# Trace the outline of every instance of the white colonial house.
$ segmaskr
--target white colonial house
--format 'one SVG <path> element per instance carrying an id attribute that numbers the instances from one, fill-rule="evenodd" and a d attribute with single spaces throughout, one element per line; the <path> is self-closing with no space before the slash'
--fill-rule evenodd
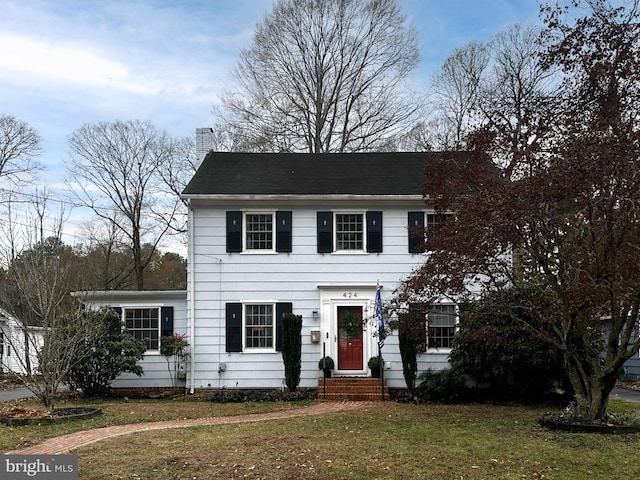
<path id="1" fill-rule="evenodd" d="M 443 159 L 436 153 L 277 154 L 209 152 L 182 195 L 189 208 L 188 255 L 188 286 L 186 292 L 84 292 L 78 295 L 93 306 L 108 305 L 121 311 L 126 328 L 148 341 L 144 377 L 123 376 L 114 383 L 114 387 L 149 387 L 170 385 L 165 361 L 159 353 L 159 337 L 172 332 L 186 335 L 190 346 L 185 387 L 191 392 L 216 388 L 283 388 L 284 370 L 281 352 L 281 318 L 285 312 L 303 316 L 301 388 L 318 386 L 318 362 L 324 353 L 334 359 L 336 376 L 369 376 L 368 359 L 378 354 L 378 340 L 374 307 L 376 288 L 380 286 L 383 303 L 389 299 L 401 280 L 424 260 L 415 247 L 422 241 L 412 233 L 435 226 L 439 217 L 426 204 L 422 192 L 425 164 Z M 428 349 L 419 356 L 419 370 L 445 368 L 457 321 L 456 305 L 444 303 L 427 318 Z M 397 335 L 387 336 L 383 349 L 384 375 L 390 388 L 405 388 Z M 355 330 L 340 327 L 342 317 L 353 314 L 363 320 L 364 328 Z"/>
<path id="2" fill-rule="evenodd" d="M 42 329 L 39 325 L 31 324 L 26 324 L 14 314 L 3 308 L 0 308 L 0 373 L 6 373 L 25 374 L 29 368 L 33 372 L 37 371 L 38 363 L 37 352 L 41 348 L 43 340 Z"/>

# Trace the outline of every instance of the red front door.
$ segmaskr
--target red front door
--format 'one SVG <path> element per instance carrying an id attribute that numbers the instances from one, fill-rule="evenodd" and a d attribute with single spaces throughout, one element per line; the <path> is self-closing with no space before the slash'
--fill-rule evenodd
<path id="1" fill-rule="evenodd" d="M 363 340 L 362 317 L 362 306 L 337 306 L 338 336 L 338 370 L 363 370 Z"/>

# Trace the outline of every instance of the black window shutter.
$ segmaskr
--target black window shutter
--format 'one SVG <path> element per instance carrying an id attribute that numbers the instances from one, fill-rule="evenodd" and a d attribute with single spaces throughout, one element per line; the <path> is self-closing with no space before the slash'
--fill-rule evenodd
<path id="1" fill-rule="evenodd" d="M 276 303 L 276 326 L 275 330 L 276 340 L 275 345 L 276 351 L 282 351 L 282 343 L 283 321 L 283 315 L 286 313 L 292 313 L 292 303 L 288 302 L 281 303 Z"/>
<path id="2" fill-rule="evenodd" d="M 317 212 L 317 253 L 331 253 L 333 250 L 333 212 Z"/>
<path id="3" fill-rule="evenodd" d="M 171 306 L 166 307 L 161 307 L 161 336 L 169 336 L 174 333 L 173 326 L 173 312 L 174 308 Z"/>
<path id="4" fill-rule="evenodd" d="M 420 253 L 424 250 L 423 246 L 424 242 L 424 212 L 420 211 L 415 212 L 408 212 L 408 249 L 409 253 Z"/>
<path id="5" fill-rule="evenodd" d="M 122 318 L 122 307 L 111 307 L 111 309 L 115 312 Z"/>
<path id="6" fill-rule="evenodd" d="M 279 252 L 287 253 L 292 251 L 292 211 L 276 211 L 276 251 Z"/>
<path id="7" fill-rule="evenodd" d="M 366 213 L 367 233 L 366 231 L 367 239 L 367 252 L 374 253 L 378 253 L 382 252 L 383 243 L 382 234 L 382 211 L 369 211 Z"/>
<path id="8" fill-rule="evenodd" d="M 242 352 L 242 303 L 226 303 L 226 352 Z"/>
<path id="9" fill-rule="evenodd" d="M 232 253 L 242 251 L 242 211 L 226 211 L 226 251 Z"/>

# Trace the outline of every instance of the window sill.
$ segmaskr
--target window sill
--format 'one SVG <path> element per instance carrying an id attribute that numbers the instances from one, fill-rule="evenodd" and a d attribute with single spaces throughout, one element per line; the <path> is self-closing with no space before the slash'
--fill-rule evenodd
<path id="1" fill-rule="evenodd" d="M 367 255 L 370 253 L 363 250 L 338 250 L 330 253 L 333 255 Z"/>
<path id="2" fill-rule="evenodd" d="M 443 347 L 441 348 L 431 347 L 427 349 L 425 353 L 430 354 L 450 354 L 453 348 L 449 347 Z"/>
<path id="3" fill-rule="evenodd" d="M 249 354 L 263 354 L 267 353 L 269 354 L 278 353 L 275 349 L 271 348 L 245 348 L 242 353 Z"/>
<path id="4" fill-rule="evenodd" d="M 276 255 L 279 253 L 274 250 L 248 250 L 240 252 L 241 255 Z"/>

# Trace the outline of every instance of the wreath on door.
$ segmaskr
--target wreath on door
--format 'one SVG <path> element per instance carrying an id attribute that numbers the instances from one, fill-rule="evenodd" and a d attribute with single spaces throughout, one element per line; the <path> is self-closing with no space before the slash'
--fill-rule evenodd
<path id="1" fill-rule="evenodd" d="M 362 323 L 359 317 L 352 311 L 348 309 L 342 316 L 340 322 L 340 326 L 341 330 L 345 333 L 348 338 L 358 338 L 362 328 Z"/>

